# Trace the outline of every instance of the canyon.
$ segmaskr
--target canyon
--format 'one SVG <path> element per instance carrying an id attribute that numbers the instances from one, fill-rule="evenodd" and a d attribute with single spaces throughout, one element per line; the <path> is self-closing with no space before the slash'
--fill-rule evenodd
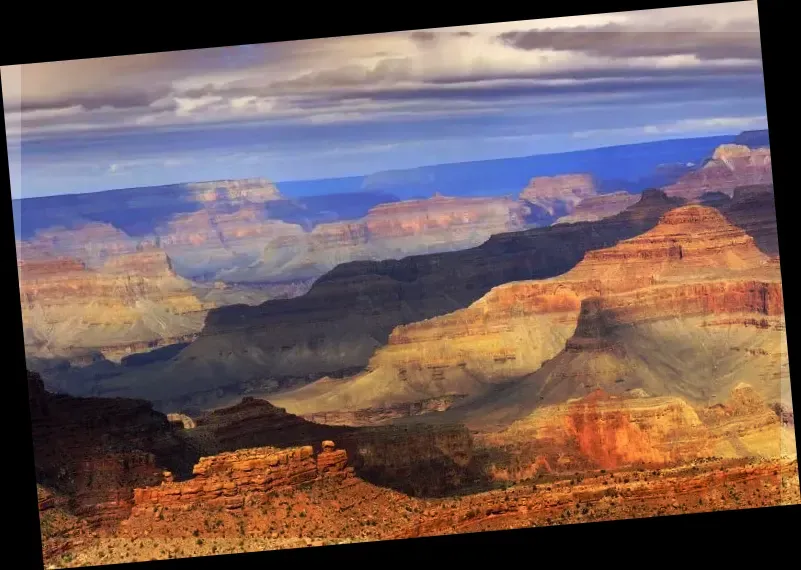
<path id="1" fill-rule="evenodd" d="M 51 568 L 158 559 L 801 503 L 774 195 L 766 133 L 753 132 L 717 147 L 703 164 L 673 154 L 646 172 L 633 160 L 627 180 L 664 179 L 664 190 L 636 188 L 598 173 L 596 163 L 564 175 L 549 167 L 508 191 L 471 179 L 436 193 L 436 183 L 477 164 L 437 166 L 365 177 L 358 193 L 292 197 L 266 179 L 226 180 L 32 200 L 17 234 L 18 272 L 28 364 L 27 378 L 44 559 Z M 607 150 L 629 160 L 631 147 Z M 471 196 L 464 188 L 488 190 Z"/>
<path id="2" fill-rule="evenodd" d="M 436 194 L 427 200 L 414 200 L 381 204 L 370 209 L 364 218 L 339 222 L 321 223 L 308 233 L 298 225 L 262 242 L 263 254 L 259 260 L 245 268 L 222 272 L 220 277 L 231 281 L 278 280 L 295 280 L 317 278 L 340 264 L 353 261 L 394 259 L 406 256 L 457 250 L 477 246 L 495 234 L 524 229 L 528 209 L 523 203 L 507 198 L 455 198 Z"/>
<path id="3" fill-rule="evenodd" d="M 480 418 L 485 421 L 537 405 L 583 395 L 598 385 L 619 392 L 641 388 L 654 395 L 669 395 L 676 391 L 699 402 L 715 398 L 715 387 L 723 393 L 740 378 L 759 377 L 756 388 L 773 403 L 786 394 L 781 389 L 789 389 L 781 280 L 778 264 L 756 246 L 755 240 L 713 208 L 694 205 L 670 209 L 651 230 L 607 248 L 588 251 L 581 262 L 562 275 L 544 280 L 523 280 L 500 285 L 464 309 L 395 328 L 384 345 L 371 356 L 365 371 L 345 380 L 316 382 L 270 398 L 293 413 L 306 414 L 395 405 L 456 394 L 470 395 L 436 417 Z M 703 353 L 694 352 L 692 346 L 705 346 Z"/>
<path id="4" fill-rule="evenodd" d="M 84 371 L 86 385 L 96 386 L 95 395 L 145 397 L 166 411 L 176 411 L 182 407 L 213 407 L 242 397 L 286 388 L 328 376 L 332 378 L 348 376 L 365 366 L 376 349 L 386 343 L 394 327 L 452 312 L 473 303 L 494 286 L 507 282 L 555 276 L 572 268 L 590 250 L 611 246 L 622 239 L 633 237 L 654 226 L 664 212 L 678 205 L 659 191 L 643 192 L 639 202 L 618 215 L 598 221 L 497 234 L 478 247 L 452 252 L 408 257 L 398 260 L 364 261 L 342 264 L 318 279 L 306 294 L 292 299 L 274 300 L 252 307 L 237 305 L 211 310 L 199 337 L 169 360 L 109 374 L 99 377 L 90 368 Z"/>

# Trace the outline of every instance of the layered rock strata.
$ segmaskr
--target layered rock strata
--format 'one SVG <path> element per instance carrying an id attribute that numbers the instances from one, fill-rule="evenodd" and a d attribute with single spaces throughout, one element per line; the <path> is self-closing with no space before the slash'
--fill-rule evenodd
<path id="1" fill-rule="evenodd" d="M 138 488 L 134 490 L 134 514 L 151 511 L 156 508 L 201 504 L 232 509 L 243 507 L 249 495 L 267 493 L 274 490 L 313 482 L 323 477 L 335 474 L 349 476 L 353 471 L 347 469 L 347 455 L 345 451 L 335 449 L 332 441 L 323 442 L 323 451 L 315 455 L 312 446 L 282 449 L 268 447 L 244 449 L 201 459 L 194 467 L 192 479 L 180 482 L 166 481 L 155 487 Z"/>
<path id="2" fill-rule="evenodd" d="M 495 234 L 523 229 L 526 225 L 527 206 L 509 198 L 459 198 L 436 195 L 428 200 L 415 200 L 382 204 L 371 209 L 363 219 L 319 224 L 310 232 L 286 232 L 266 242 L 261 262 L 246 269 L 223 273 L 227 280 L 251 280 L 257 275 L 275 280 L 316 278 L 340 264 L 353 261 L 394 259 L 406 256 L 463 249 L 476 246 Z"/>
<path id="3" fill-rule="evenodd" d="M 583 174 L 570 174 L 550 177 L 533 177 L 520 195 L 520 199 L 554 218 L 570 215 L 582 200 L 595 196 L 597 192 L 593 178 L 589 175 Z"/>
<path id="4" fill-rule="evenodd" d="M 731 196 L 735 188 L 742 186 L 772 184 L 772 168 L 769 148 L 758 148 L 754 149 L 741 145 L 722 145 L 716 149 L 712 157 L 700 168 L 683 176 L 678 182 L 664 188 L 665 192 L 670 196 L 680 197 L 689 200 L 698 200 L 705 192 L 720 192 Z"/>
<path id="5" fill-rule="evenodd" d="M 775 356 L 782 348 L 783 297 L 778 267 L 756 247 L 754 240 L 712 208 L 688 205 L 666 213 L 652 230 L 611 247 L 588 252 L 577 266 L 561 276 L 544 281 L 522 281 L 498 286 L 467 308 L 439 317 L 395 328 L 386 345 L 374 353 L 365 372 L 343 382 L 316 383 L 275 398 L 275 402 L 293 412 L 305 414 L 395 404 L 458 393 L 475 395 L 495 390 L 491 386 L 508 384 L 543 367 L 562 373 L 552 361 L 565 351 L 623 346 L 611 331 L 629 325 L 727 314 L 752 316 L 736 317 L 731 326 L 768 322 L 767 329 L 777 331 L 761 335 Z"/>
<path id="6" fill-rule="evenodd" d="M 160 249 L 147 250 L 108 257 L 102 266 L 93 269 L 77 259 L 61 257 L 22 259 L 18 261 L 20 277 L 20 300 L 29 355 L 68 354 L 78 351 L 96 350 L 113 359 L 118 359 L 139 347 L 144 349 L 186 340 L 200 331 L 208 306 L 194 295 L 190 283 L 175 274 L 168 256 Z"/>
<path id="7" fill-rule="evenodd" d="M 266 387 L 272 382 L 277 387 L 326 376 L 341 377 L 366 365 L 376 348 L 386 343 L 393 328 L 466 307 L 499 283 L 556 276 L 577 264 L 588 250 L 612 246 L 620 240 L 634 236 L 654 226 L 661 215 L 676 204 L 657 191 L 644 193 L 638 203 L 616 216 L 597 222 L 561 226 L 497 235 L 477 248 L 455 252 L 406 258 L 396 261 L 344 263 L 316 281 L 309 293 L 294 299 L 268 302 L 257 307 L 234 306 L 210 312 L 202 335 L 173 360 L 158 368 L 137 370 L 135 379 L 127 374 L 103 382 L 106 393 L 120 395 L 136 393 L 162 402 L 164 406 L 189 404 L 188 400 L 213 396 L 219 390 L 241 391 L 245 385 Z M 182 382 L 182 378 L 192 378 L 191 386 Z"/>
<path id="8" fill-rule="evenodd" d="M 610 193 L 596 196 L 591 196 L 584 198 L 578 203 L 570 214 L 557 219 L 554 223 L 574 223 L 584 221 L 595 221 L 618 214 L 630 206 L 636 203 L 639 199 L 638 195 L 623 191 Z"/>
<path id="9" fill-rule="evenodd" d="M 493 449 L 497 462 L 489 466 L 496 477 L 518 480 L 530 478 L 539 473 L 571 472 L 578 470 L 637 468 L 660 468 L 714 458 L 744 458 L 775 459 L 796 457 L 795 439 L 791 429 L 784 426 L 778 416 L 750 386 L 742 384 L 735 387 L 726 403 L 695 409 L 681 398 L 673 396 L 653 397 L 632 393 L 626 396 L 612 396 L 599 389 L 583 398 L 540 408 L 499 432 L 486 434 L 478 438 L 478 444 Z"/>

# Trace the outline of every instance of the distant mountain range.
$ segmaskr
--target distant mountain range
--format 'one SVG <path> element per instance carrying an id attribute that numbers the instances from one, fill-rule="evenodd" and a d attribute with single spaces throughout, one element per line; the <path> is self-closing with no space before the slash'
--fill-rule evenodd
<path id="1" fill-rule="evenodd" d="M 767 131 L 750 131 L 743 134 L 661 141 L 601 148 L 561 153 L 437 165 L 408 169 L 385 171 L 361 177 L 285 182 L 278 184 L 283 194 L 292 197 L 360 189 L 392 193 L 400 199 L 428 197 L 437 192 L 451 196 L 494 196 L 519 193 L 532 177 L 579 173 L 589 174 L 597 181 L 601 191 L 609 192 L 623 189 L 636 194 L 649 187 L 659 187 L 670 184 L 711 155 L 718 145 L 730 143 L 744 144 L 751 147 L 768 145 Z"/>

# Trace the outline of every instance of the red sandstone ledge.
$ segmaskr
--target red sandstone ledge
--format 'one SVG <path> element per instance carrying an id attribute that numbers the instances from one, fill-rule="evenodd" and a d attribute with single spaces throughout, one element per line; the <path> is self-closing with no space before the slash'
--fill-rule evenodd
<path id="1" fill-rule="evenodd" d="M 313 482 L 332 475 L 351 477 L 353 470 L 347 467 L 347 454 L 345 450 L 336 450 L 333 441 L 323 441 L 322 445 L 323 451 L 315 455 L 312 446 L 307 446 L 283 449 L 272 447 L 249 448 L 208 457 L 201 458 L 193 470 L 195 477 L 187 481 L 173 482 L 171 473 L 165 472 L 160 486 L 134 489 L 134 513 L 140 513 L 153 508 L 199 504 L 229 508 L 242 508 L 246 494 L 265 493 L 278 489 Z"/>

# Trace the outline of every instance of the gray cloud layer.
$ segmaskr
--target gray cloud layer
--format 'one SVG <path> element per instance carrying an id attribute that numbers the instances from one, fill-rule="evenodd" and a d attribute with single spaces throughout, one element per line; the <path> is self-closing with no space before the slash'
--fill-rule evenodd
<path id="1" fill-rule="evenodd" d="M 692 55 L 702 61 L 728 59 L 761 60 L 761 48 L 759 30 L 753 21 L 748 20 L 731 22 L 722 27 L 709 20 L 668 22 L 661 24 L 652 24 L 649 28 L 633 27 L 612 23 L 595 28 L 584 27 L 567 29 L 548 29 L 505 32 L 499 35 L 498 39 L 508 45 L 525 50 L 544 50 L 581 52 L 597 56 L 616 58 L 662 57 L 680 55 Z"/>

